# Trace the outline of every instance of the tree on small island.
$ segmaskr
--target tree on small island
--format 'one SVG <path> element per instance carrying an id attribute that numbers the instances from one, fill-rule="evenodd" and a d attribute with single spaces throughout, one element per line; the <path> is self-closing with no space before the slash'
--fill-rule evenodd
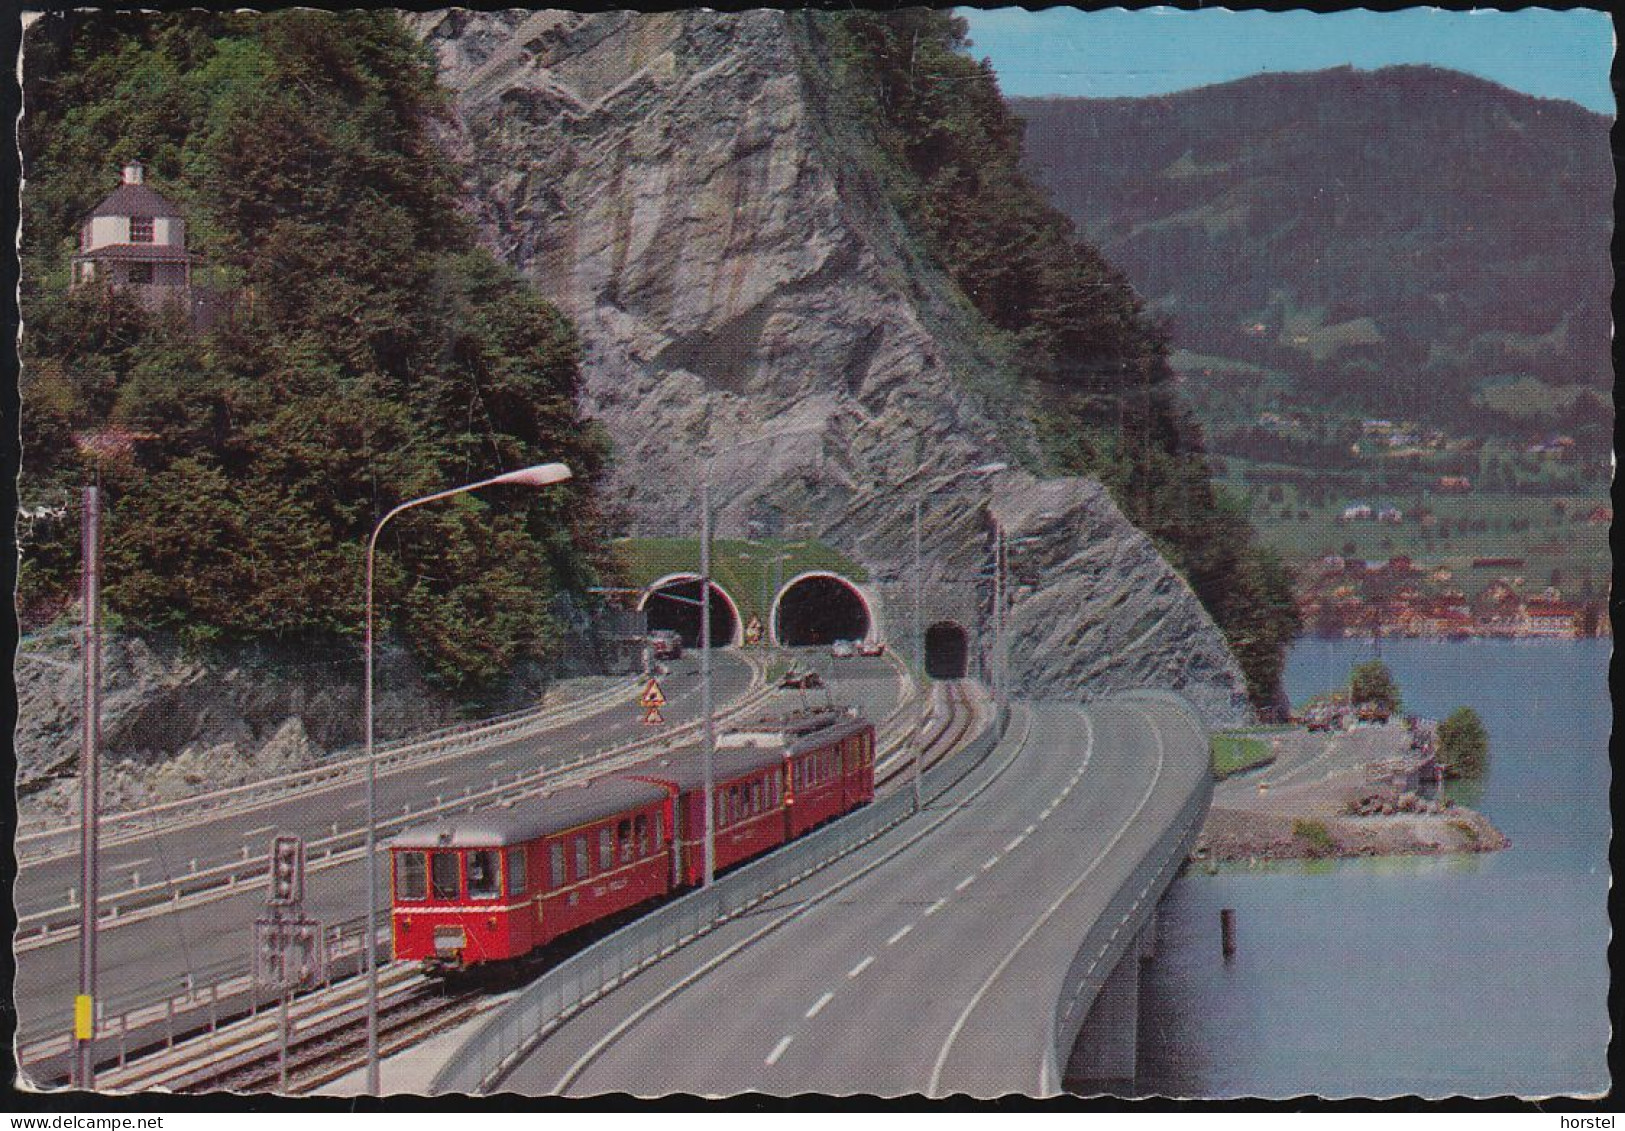
<path id="1" fill-rule="evenodd" d="M 1399 710 L 1401 702 L 1400 693 L 1391 671 L 1381 660 L 1372 660 L 1355 667 L 1351 673 L 1350 690 L 1350 702 L 1356 708 L 1367 704 L 1377 707 L 1391 715 Z"/>
<path id="2" fill-rule="evenodd" d="M 1454 711 L 1440 726 L 1438 732 L 1438 756 L 1446 765 L 1453 777 L 1477 777 L 1482 775 L 1488 767 L 1489 753 L 1488 735 L 1479 715 L 1471 707 L 1461 707 Z"/>

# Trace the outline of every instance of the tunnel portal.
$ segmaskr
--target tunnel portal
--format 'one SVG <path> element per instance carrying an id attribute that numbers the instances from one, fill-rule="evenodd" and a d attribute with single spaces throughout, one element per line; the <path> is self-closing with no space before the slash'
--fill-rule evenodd
<path id="1" fill-rule="evenodd" d="M 925 660 L 926 674 L 934 679 L 944 680 L 965 678 L 967 674 L 968 656 L 968 638 L 965 628 L 951 621 L 943 621 L 932 624 L 925 632 Z"/>
<path id="2" fill-rule="evenodd" d="M 811 646 L 828 645 L 837 640 L 863 640 L 871 635 L 872 621 L 866 599 L 852 583 L 834 574 L 810 574 L 794 580 L 782 590 L 776 603 L 774 619 L 774 636 L 779 644 L 789 646 Z"/>
<path id="3" fill-rule="evenodd" d="M 701 632 L 701 583 L 698 577 L 689 576 L 669 579 L 659 582 L 647 592 L 641 606 L 647 614 L 648 630 L 673 630 L 681 636 L 685 648 L 699 648 Z M 711 585 L 710 603 L 711 637 L 713 647 L 727 646 L 735 642 L 740 628 L 735 604 L 725 591 L 713 581 Z"/>

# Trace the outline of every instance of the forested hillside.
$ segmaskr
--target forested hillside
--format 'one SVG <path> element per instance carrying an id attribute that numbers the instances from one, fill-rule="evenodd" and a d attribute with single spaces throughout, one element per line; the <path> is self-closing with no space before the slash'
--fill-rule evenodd
<path id="1" fill-rule="evenodd" d="M 1243 506 L 1211 484 L 1201 433 L 1176 385 L 1168 363 L 1169 340 L 1121 272 L 1092 243 L 1082 240 L 1021 167 L 1023 125 L 1008 109 L 989 66 L 970 57 L 964 21 L 943 12 L 908 10 L 885 15 L 862 13 L 807 17 L 815 32 L 830 34 L 844 104 L 886 157 L 896 207 L 927 254 L 941 266 L 984 320 L 986 335 L 1013 359 L 1011 369 L 1044 446 L 1049 471 L 1097 476 L 1109 487 L 1118 504 L 1187 578 L 1240 659 L 1256 702 L 1267 702 L 1277 686 L 1284 646 L 1298 630 L 1288 575 L 1275 555 L 1257 542 Z"/>
<path id="2" fill-rule="evenodd" d="M 1413 66 L 1268 75 L 1158 98 L 1020 100 L 1016 110 L 1027 122 L 1027 164 L 1064 210 L 1169 321 L 1179 344 L 1251 388 L 1244 365 L 1282 382 L 1250 407 L 1296 406 L 1412 420 L 1466 434 L 1528 440 L 1544 432 L 1568 433 L 1599 468 L 1611 450 L 1610 259 L 1613 184 L 1607 118 L 1562 101 L 1537 99 L 1464 74 Z"/>
<path id="3" fill-rule="evenodd" d="M 445 106 L 424 49 L 388 14 L 287 11 L 267 15 L 51 13 L 31 27 L 25 45 L 23 292 L 23 553 L 19 600 L 26 628 L 49 622 L 70 598 L 78 573 L 76 488 L 95 478 L 106 491 L 105 600 L 114 619 L 130 628 L 171 632 L 187 642 L 332 642 L 360 633 L 364 542 L 375 519 L 401 500 L 546 459 L 568 461 L 578 479 L 542 493 L 507 487 L 412 512 L 393 525 L 380 554 L 380 607 L 433 675 L 451 689 L 473 693 L 505 675 L 518 657 L 546 658 L 561 636 L 556 597 L 596 584 L 605 551 L 593 486 L 607 461 L 607 441 L 577 409 L 578 349 L 571 327 L 513 272 L 479 250 L 456 205 L 457 180 L 428 135 Z M 122 161 L 145 161 L 150 185 L 179 206 L 200 265 L 196 278 L 230 296 L 235 312 L 205 332 L 145 310 L 104 286 L 66 287 L 80 220 L 116 185 Z"/>

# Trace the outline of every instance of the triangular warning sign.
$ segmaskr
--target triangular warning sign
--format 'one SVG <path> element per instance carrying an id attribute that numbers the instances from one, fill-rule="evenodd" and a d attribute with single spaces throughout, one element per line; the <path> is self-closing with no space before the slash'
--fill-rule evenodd
<path id="1" fill-rule="evenodd" d="M 645 709 L 655 710 L 664 705 L 667 701 L 657 681 L 650 679 L 641 697 L 641 704 Z"/>
<path id="2" fill-rule="evenodd" d="M 650 706 L 645 709 L 643 721 L 644 725 L 659 725 L 664 723 L 664 719 L 658 706 Z"/>

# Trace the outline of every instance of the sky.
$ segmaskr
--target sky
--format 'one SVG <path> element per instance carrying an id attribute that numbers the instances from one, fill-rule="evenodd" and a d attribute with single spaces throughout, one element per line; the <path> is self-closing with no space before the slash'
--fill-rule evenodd
<path id="1" fill-rule="evenodd" d="M 1332 13 L 1162 9 L 1087 11 L 1059 7 L 1036 13 L 1017 8 L 958 9 L 969 24 L 973 56 L 990 58 L 1006 95 L 1142 96 L 1168 93 L 1270 71 L 1303 71 L 1345 65 L 1366 69 L 1401 63 L 1425 63 L 1467 72 L 1535 96 L 1571 100 L 1604 115 L 1616 112 L 1608 77 L 1614 48 L 1612 21 L 1604 10 L 1450 11 L 1433 7 L 1386 13 L 1358 10 Z"/>

